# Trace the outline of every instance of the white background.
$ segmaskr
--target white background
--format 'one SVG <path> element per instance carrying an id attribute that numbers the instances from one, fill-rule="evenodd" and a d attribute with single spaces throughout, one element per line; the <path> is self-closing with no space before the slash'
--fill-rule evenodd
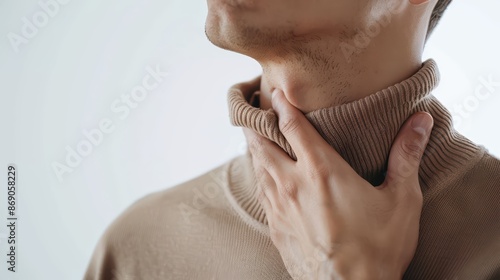
<path id="1" fill-rule="evenodd" d="M 41 9 L 36 0 L 0 0 L 0 179 L 0 279 L 81 279 L 95 245 L 107 225 L 132 202 L 148 193 L 170 187 L 212 169 L 243 151 L 244 139 L 240 130 L 229 125 L 226 97 L 227 90 L 232 84 L 252 78 L 260 73 L 259 65 L 248 58 L 216 48 L 209 43 L 204 34 L 206 1 L 166 0 L 72 1 L 62 6 L 34 36 L 20 46 L 17 53 L 7 37 L 10 32 L 21 34 L 23 16 L 31 20 Z M 454 2 L 428 44 L 425 56 L 434 58 L 438 63 L 442 78 L 440 88 L 434 92 L 451 110 L 458 105 L 468 104 L 468 117 L 460 120 L 459 130 L 474 141 L 485 146 L 495 155 L 500 155 L 500 86 L 485 100 L 474 103 L 474 90 L 480 83 L 480 77 L 492 76 L 495 81 L 500 81 L 500 40 L 498 35 L 500 2 L 488 0 Z M 18 262 L 16 275 L 6 271 L 6 180 L 7 166 L 14 162 L 18 168 Z M 64 174 L 62 183 L 58 180 L 51 166 L 53 162 L 65 163 L 66 146 L 74 148 L 84 139 L 82 130 L 96 129 L 103 118 L 111 119 L 115 127 L 72 172 Z M 111 103 L 141 84 L 148 64 L 170 73 L 158 89 L 152 92 L 123 120 L 109 108 Z"/>

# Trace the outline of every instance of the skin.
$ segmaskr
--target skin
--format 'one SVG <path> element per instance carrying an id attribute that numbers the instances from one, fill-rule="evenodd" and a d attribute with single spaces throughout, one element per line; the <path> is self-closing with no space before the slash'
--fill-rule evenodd
<path id="1" fill-rule="evenodd" d="M 427 144 L 433 124 L 432 117 L 427 113 L 417 113 L 404 124 L 391 149 L 385 182 L 376 188 L 359 176 L 319 134 L 298 109 L 292 106 L 278 89 L 273 95 L 272 105 L 279 118 L 279 127 L 297 155 L 297 161 L 292 160 L 278 145 L 248 129 L 244 129 L 251 153 L 254 168 L 260 189 L 259 199 L 264 208 L 270 229 L 271 238 L 278 249 L 287 268 L 294 279 L 401 279 L 413 256 L 417 246 L 419 223 L 423 200 L 418 178 L 420 160 Z"/>
<path id="2" fill-rule="evenodd" d="M 396 83 L 414 74 L 421 66 L 421 59 L 430 16 L 437 0 L 319 0 L 315 1 L 305 0 L 208 0 L 208 13 L 206 21 L 206 35 L 212 43 L 222 48 L 246 55 L 254 59 L 262 66 L 261 99 L 261 108 L 269 109 L 271 93 L 276 88 L 282 90 L 291 104 L 305 113 L 317 109 L 349 102 L 366 96 Z M 355 39 L 367 32 L 369 26 L 379 24 L 379 32 L 368 38 L 366 46 L 357 48 L 358 52 L 349 55 L 340 47 L 347 45 L 356 46 Z M 388 16 L 391 22 L 383 25 Z"/>
<path id="3" fill-rule="evenodd" d="M 423 49 L 430 16 L 437 0 L 208 0 L 208 14 L 206 22 L 206 35 L 212 43 L 222 48 L 249 56 L 257 61 L 263 69 L 260 91 L 260 109 L 272 108 L 278 113 L 281 130 L 298 156 L 297 162 L 291 159 L 273 143 L 245 129 L 253 162 L 261 190 L 260 198 L 266 212 L 272 239 L 279 251 L 290 274 L 297 279 L 400 279 L 415 252 L 422 201 L 417 175 L 419 162 L 427 141 L 432 119 L 428 114 L 418 113 L 408 120 L 395 141 L 389 157 L 389 168 L 385 183 L 375 188 L 360 178 L 340 156 L 325 142 L 305 119 L 302 114 L 318 109 L 350 102 L 365 97 L 411 76 L 421 67 Z M 304 272 L 300 268 L 312 258 L 313 268 Z M 417 118 L 421 124 L 416 130 L 411 127 Z"/>

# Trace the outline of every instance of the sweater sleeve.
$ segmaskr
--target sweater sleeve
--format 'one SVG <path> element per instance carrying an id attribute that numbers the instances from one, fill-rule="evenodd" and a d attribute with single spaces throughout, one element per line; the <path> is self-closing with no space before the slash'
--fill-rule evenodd
<path id="1" fill-rule="evenodd" d="M 495 280 L 500 279 L 500 169 L 500 160 L 489 154 L 485 154 L 482 160 L 469 172 L 462 177 L 461 196 L 453 199 L 457 204 L 456 211 L 463 217 L 460 227 L 461 238 L 467 242 L 460 242 L 468 246 L 461 250 L 461 256 L 468 257 L 461 265 L 461 272 L 455 279 L 482 279 Z"/>
<path id="2" fill-rule="evenodd" d="M 101 237 L 101 238 L 97 244 L 89 263 L 86 271 L 84 277 L 85 280 L 115 280 L 122 279 L 117 277 L 116 272 L 115 261 L 112 250 L 110 248 L 108 239 L 106 234 Z"/>
<path id="3" fill-rule="evenodd" d="M 131 205 L 113 221 L 103 233 L 96 246 L 89 262 L 84 276 L 84 280 L 128 280 L 137 279 L 132 274 L 137 258 L 142 250 L 141 244 L 148 238 L 143 235 L 148 230 L 141 230 L 144 226 L 141 222 L 148 219 L 141 218 L 148 214 L 145 211 L 151 203 L 151 201 L 154 197 L 153 193 L 139 199 Z"/>

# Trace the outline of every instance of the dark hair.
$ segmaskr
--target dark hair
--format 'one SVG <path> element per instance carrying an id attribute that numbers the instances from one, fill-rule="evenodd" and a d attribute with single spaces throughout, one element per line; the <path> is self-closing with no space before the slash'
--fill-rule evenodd
<path id="1" fill-rule="evenodd" d="M 426 37 L 426 41 L 428 39 L 431 34 L 434 30 L 444 13 L 448 6 L 452 1 L 453 0 L 438 0 L 432 12 L 430 20 Z"/>

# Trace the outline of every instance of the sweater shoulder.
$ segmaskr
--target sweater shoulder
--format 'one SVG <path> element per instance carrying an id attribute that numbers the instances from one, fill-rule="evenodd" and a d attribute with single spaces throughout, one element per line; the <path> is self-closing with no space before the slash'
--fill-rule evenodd
<path id="1" fill-rule="evenodd" d="M 174 256 L 172 250 L 182 250 L 189 247 L 189 240 L 197 240 L 189 236 L 193 234 L 202 234 L 206 227 L 214 228 L 216 223 L 220 223 L 221 217 L 231 216 L 231 209 L 225 197 L 222 185 L 227 177 L 227 168 L 229 161 L 205 173 L 187 181 L 169 188 L 146 195 L 135 201 L 109 225 L 99 240 L 90 261 L 84 279 L 122 279 L 131 276 L 130 271 L 134 271 L 132 276 L 145 275 L 158 271 L 157 264 L 149 263 L 138 264 L 137 260 L 141 259 L 160 260 L 169 261 Z M 159 277 L 159 275 L 149 275 L 149 277 Z"/>
<path id="2" fill-rule="evenodd" d="M 484 185 L 495 186 L 500 189 L 500 159 L 489 153 L 485 152 L 481 159 L 464 175 L 464 179 L 474 180 L 475 183 Z"/>
<path id="3" fill-rule="evenodd" d="M 105 232 L 121 231 L 125 227 L 130 227 L 135 231 L 138 225 L 147 226 L 161 219 L 165 222 L 175 223 L 183 221 L 188 223 L 189 214 L 198 214 L 206 210 L 219 207 L 225 198 L 222 189 L 222 185 L 226 177 L 228 163 L 225 163 L 192 179 L 162 190 L 148 194 L 138 199 L 116 218 Z"/>

